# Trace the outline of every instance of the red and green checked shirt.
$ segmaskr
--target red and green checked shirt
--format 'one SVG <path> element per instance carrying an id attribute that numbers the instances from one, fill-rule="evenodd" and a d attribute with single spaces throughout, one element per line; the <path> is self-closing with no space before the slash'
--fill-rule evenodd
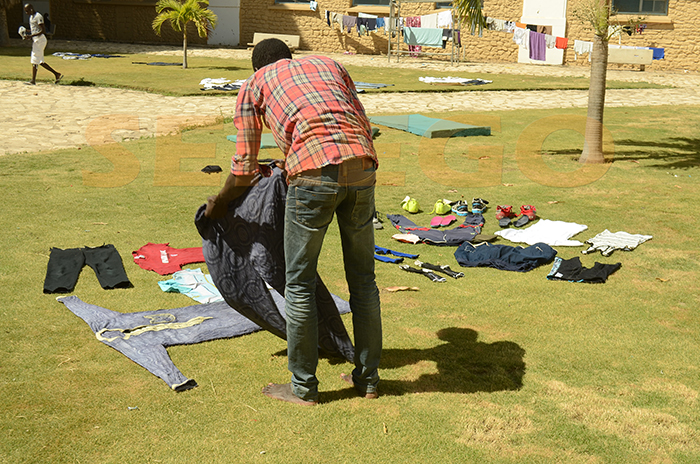
<path id="1" fill-rule="evenodd" d="M 344 67 L 330 58 L 319 56 L 310 56 L 293 60 L 285 59 L 261 68 L 243 84 L 238 95 L 234 123 L 237 129 L 236 153 L 232 159 L 231 171 L 235 176 L 255 173 L 259 168 L 257 158 L 264 123 L 271 129 L 276 142 L 286 156 L 286 171 L 290 176 L 331 164 L 339 164 L 348 159 L 359 157 L 369 157 L 376 162 L 377 158 L 372 141 L 371 127 L 352 81 Z"/>

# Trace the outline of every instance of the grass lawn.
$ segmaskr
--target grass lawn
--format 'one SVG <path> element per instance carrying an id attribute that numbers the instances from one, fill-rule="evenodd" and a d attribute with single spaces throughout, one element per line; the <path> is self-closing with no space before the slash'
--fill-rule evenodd
<path id="1" fill-rule="evenodd" d="M 226 78 L 232 81 L 249 77 L 252 72 L 250 60 L 229 60 L 218 58 L 188 57 L 188 69 L 184 70 L 179 66 L 150 66 L 146 64 L 155 62 L 182 63 L 182 56 L 123 54 L 118 58 L 92 58 L 88 60 L 64 60 L 50 55 L 58 50 L 46 49 L 46 62 L 66 76 L 61 85 L 114 87 L 145 91 L 174 96 L 197 95 L 234 95 L 238 92 L 200 91 L 199 82 L 205 78 Z M 394 85 L 369 92 L 440 92 L 498 90 L 588 90 L 588 78 L 572 77 L 542 77 L 502 74 L 496 75 L 485 73 L 455 73 L 446 66 L 444 71 L 346 66 L 354 81 L 360 82 L 383 83 Z M 28 80 L 31 72 L 28 56 L 29 49 L 21 47 L 0 48 L 0 79 Z M 483 78 L 494 83 L 478 86 L 433 85 L 420 82 L 419 77 L 426 76 L 437 77 Z M 607 81 L 608 88 L 664 88 L 660 85 L 640 82 Z M 39 70 L 38 81 L 49 81 L 52 76 L 44 70 Z M 90 53 L 90 50 L 70 50 L 77 53 Z"/>
<path id="2" fill-rule="evenodd" d="M 376 194 L 378 211 L 401 214 L 400 201 L 406 194 L 418 199 L 424 211 L 410 219 L 428 225 L 435 200 L 481 197 L 490 201 L 484 233 L 496 232 L 495 205 L 535 205 L 541 218 L 586 224 L 589 228 L 574 238 L 583 241 L 605 230 L 654 235 L 653 239 L 631 252 L 616 251 L 611 257 L 581 254 L 582 247 L 556 247 L 561 258 L 580 257 L 584 266 L 621 262 L 623 267 L 601 285 L 546 280 L 550 264 L 523 274 L 487 268 L 458 268 L 451 248 L 396 243 L 388 226 L 376 233 L 376 244 L 419 255 L 422 261 L 449 265 L 464 272 L 466 277 L 438 284 L 385 263 L 376 263 L 379 289 L 397 285 L 419 286 L 418 292 L 382 293 L 384 343 L 379 400 L 358 399 L 338 377 L 352 366 L 336 359 L 320 360 L 321 405 L 307 409 L 265 398 L 259 391 L 268 382 L 287 382 L 285 342 L 266 332 L 168 349 L 175 366 L 201 386 L 179 394 L 141 367 L 97 341 L 88 326 L 42 289 L 50 249 L 115 244 L 134 288 L 102 291 L 92 270 L 85 268 L 73 293 L 84 301 L 125 313 L 194 304 L 187 296 L 162 292 L 156 282 L 168 279 L 134 265 L 130 253 L 150 241 L 180 248 L 202 244 L 193 223 L 194 211 L 223 184 L 224 176 L 199 173 L 204 164 L 228 165 L 233 145 L 224 138 L 233 131 L 229 125 L 195 129 L 176 136 L 45 153 L 0 156 L 0 182 L 5 204 L 0 220 L 0 285 L 2 289 L 0 364 L 0 463 L 146 462 L 493 463 L 697 463 L 700 459 L 700 341 L 698 224 L 694 206 L 699 194 L 700 108 L 694 107 L 609 108 L 605 121 L 615 145 L 614 162 L 587 172 L 574 159 L 583 139 L 574 129 L 585 117 L 585 109 L 433 114 L 429 116 L 489 124 L 492 136 L 431 141 L 384 127 L 375 143 L 381 163 Z M 322 253 L 320 272 L 331 291 L 347 299 L 336 227 L 330 228 Z M 85 67 L 85 80 L 108 82 L 110 60 L 59 64 Z M 127 174 L 114 171 L 105 154 L 132 158 L 138 169 Z M 213 59 L 205 66 L 193 59 L 193 81 L 212 73 Z M 533 141 L 540 140 L 538 157 L 527 156 Z M 1 75 L 10 79 L 18 70 L 2 67 Z M 535 129 L 544 126 L 554 131 L 543 138 Z M 239 65 L 222 63 L 235 78 Z M 188 158 L 195 153 L 211 152 L 211 158 Z M 342 316 L 351 332 L 351 317 Z M 279 156 L 270 149 L 262 157 Z"/>

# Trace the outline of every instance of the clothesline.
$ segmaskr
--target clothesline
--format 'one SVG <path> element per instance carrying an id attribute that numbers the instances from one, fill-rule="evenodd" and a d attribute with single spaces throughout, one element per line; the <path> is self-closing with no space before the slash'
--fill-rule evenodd
<path id="1" fill-rule="evenodd" d="M 328 10 L 325 10 L 325 19 L 328 26 L 333 27 L 337 24 L 341 30 L 347 30 L 348 35 L 353 29 L 357 30 L 359 36 L 384 29 L 385 34 L 393 30 L 399 29 L 403 29 L 405 25 L 430 29 L 445 29 L 453 27 L 452 11 L 443 11 L 426 15 L 394 18 L 393 28 L 389 18 L 363 13 L 358 13 L 358 16 L 346 15 Z"/>
<path id="2" fill-rule="evenodd" d="M 551 26 L 532 25 L 518 22 L 487 17 L 486 21 L 488 30 L 505 32 L 514 34 L 513 40 L 518 45 L 530 51 L 530 59 L 544 61 L 546 56 L 546 49 L 564 49 L 571 48 L 574 52 L 574 61 L 579 55 L 588 54 L 588 61 L 591 61 L 591 54 L 593 50 L 593 42 L 588 41 L 576 40 L 571 44 L 569 38 L 556 36 L 542 31 Z M 664 59 L 664 48 L 642 47 L 628 47 L 639 49 L 649 49 L 653 51 L 653 59 Z M 625 27 L 612 25 L 609 29 L 611 37 L 619 34 Z M 636 32 L 641 34 L 644 28 L 638 27 Z"/>

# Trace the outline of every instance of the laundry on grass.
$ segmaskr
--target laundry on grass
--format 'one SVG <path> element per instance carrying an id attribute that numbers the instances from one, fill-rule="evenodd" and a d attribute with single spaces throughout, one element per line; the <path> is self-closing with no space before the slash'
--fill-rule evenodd
<path id="1" fill-rule="evenodd" d="M 466 241 L 456 249 L 454 255 L 458 263 L 464 267 L 491 267 L 502 270 L 525 272 L 552 261 L 558 252 L 545 243 L 537 243 L 524 248 L 519 246 L 495 245 L 485 242 L 475 245 Z"/>
<path id="2" fill-rule="evenodd" d="M 201 269 L 186 269 L 174 273 L 171 279 L 157 282 L 159 286 L 164 292 L 175 293 L 181 293 L 191 298 L 200 303 L 211 303 L 220 301 L 224 301 L 220 293 L 214 284 L 209 274 L 204 274 Z"/>
<path id="3" fill-rule="evenodd" d="M 237 80 L 232 82 L 231 80 L 224 78 L 204 78 L 199 83 L 201 90 L 220 90 L 227 91 L 238 90 L 245 83 L 246 79 Z"/>
<path id="4" fill-rule="evenodd" d="M 456 246 L 466 241 L 471 241 L 480 233 L 484 223 L 484 219 L 482 214 L 468 213 L 464 218 L 463 223 L 451 229 L 446 229 L 442 228 L 438 229 L 429 226 L 423 227 L 416 224 L 403 215 L 387 214 L 387 217 L 396 228 L 403 234 L 409 234 L 418 237 L 419 241 L 433 245 Z"/>
<path id="5" fill-rule="evenodd" d="M 183 265 L 188 264 L 205 262 L 202 247 L 178 248 L 170 247 L 168 243 L 155 244 L 150 242 L 131 253 L 136 264 L 143 269 L 147 270 L 151 270 L 161 275 L 168 275 L 181 270 Z"/>
<path id="6" fill-rule="evenodd" d="M 83 267 L 87 265 L 93 269 L 103 289 L 126 288 L 132 286 L 126 274 L 121 257 L 113 245 L 108 244 L 98 247 L 90 247 L 66 249 L 51 248 L 43 289 L 43 293 L 65 293 L 73 291 Z"/>
<path id="7" fill-rule="evenodd" d="M 641 244 L 653 238 L 651 235 L 631 234 L 621 231 L 612 234 L 607 228 L 603 231 L 585 242 L 591 245 L 588 249 L 582 251 L 583 254 L 587 254 L 600 251 L 603 256 L 610 256 L 616 250 L 620 250 L 629 251 L 633 250 Z"/>
<path id="8" fill-rule="evenodd" d="M 605 283 L 608 277 L 622 267 L 622 263 L 610 264 L 604 264 L 596 262 L 592 268 L 584 268 L 578 256 L 567 260 L 557 257 L 556 256 L 552 268 L 547 276 L 548 280 L 561 280 L 573 282 L 596 283 Z"/>
<path id="9" fill-rule="evenodd" d="M 526 243 L 530 245 L 541 242 L 553 246 L 583 246 L 582 242 L 568 239 L 587 229 L 586 225 L 568 222 L 542 219 L 532 225 L 524 229 L 509 229 L 496 231 L 495 234 L 512 242 L 519 243 Z"/>
<path id="10" fill-rule="evenodd" d="M 196 387 L 197 383 L 194 379 L 186 377 L 174 364 L 168 354 L 166 347 L 193 344 L 217 339 L 237 337 L 258 331 L 263 329 L 223 301 L 169 309 L 122 313 L 84 302 L 75 295 L 58 298 L 68 309 L 87 323 L 99 341 L 113 348 L 164 381 L 174 391 L 183 391 Z M 284 315 L 284 299 L 277 291 L 272 291 L 272 297 L 278 310 Z M 338 310 L 342 313 L 349 312 L 349 305 L 339 298 L 334 296 Z"/>

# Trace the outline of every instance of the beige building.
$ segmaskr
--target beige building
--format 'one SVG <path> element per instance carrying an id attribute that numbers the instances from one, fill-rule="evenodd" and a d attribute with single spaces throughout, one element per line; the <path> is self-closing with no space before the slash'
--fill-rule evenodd
<path id="1" fill-rule="evenodd" d="M 253 41 L 255 33 L 299 35 L 301 50 L 388 55 L 390 34 L 383 29 L 361 35 L 352 27 L 350 32 L 338 24 L 327 25 L 326 12 L 349 17 L 372 15 L 384 18 L 390 17 L 389 0 L 320 0 L 316 2 L 272 0 L 211 0 L 210 8 L 220 17 L 219 24 L 209 40 L 198 38 L 194 28 L 189 36 L 194 44 L 219 44 L 233 46 L 245 46 Z M 626 47 L 652 47 L 663 50 L 664 59 L 653 60 L 646 69 L 700 71 L 700 33 L 696 27 L 700 14 L 700 4 L 695 0 L 611 0 L 618 14 L 614 17 L 621 26 L 641 17 L 639 27 L 610 40 L 610 44 Z M 56 38 L 152 43 L 179 43 L 182 37 L 165 24 L 162 37 L 155 36 L 150 25 L 155 15 L 155 0 L 50 0 L 51 19 L 57 26 Z M 568 38 L 567 49 L 547 51 L 547 61 L 538 63 L 556 65 L 589 66 L 588 55 L 575 55 L 574 41 L 590 42 L 593 38 L 592 31 L 574 16 L 574 12 L 585 0 L 483 0 L 484 15 L 500 20 L 517 22 L 533 26 L 549 27 L 552 36 Z M 461 34 L 461 47 L 457 50 L 461 60 L 475 62 L 531 62 L 528 50 L 515 44 L 512 32 L 488 30 L 480 37 L 463 30 Z M 407 0 L 400 3 L 401 17 L 422 17 L 451 9 L 451 2 L 418 2 Z M 425 59 L 444 59 L 448 65 L 452 55 L 452 43 L 448 42 L 444 50 L 440 47 L 421 47 L 421 51 L 445 56 L 423 55 Z M 400 35 L 392 40 L 392 50 L 408 50 Z M 402 55 L 400 59 L 416 59 Z M 629 65 L 610 64 L 615 67 Z"/>
<path id="2" fill-rule="evenodd" d="M 310 7 L 309 2 L 301 2 L 274 0 L 241 0 L 240 35 L 242 44 L 251 42 L 255 33 L 259 32 L 300 35 L 300 49 L 333 52 L 344 52 L 387 55 L 389 46 L 389 35 L 383 30 L 360 37 L 356 31 L 348 33 L 337 25 L 327 26 L 325 11 L 351 16 L 363 13 L 386 17 L 390 14 L 389 0 L 319 0 L 315 12 Z M 632 35 L 623 33 L 609 41 L 611 45 L 664 48 L 664 59 L 653 61 L 646 69 L 662 70 L 667 69 L 700 71 L 700 30 L 695 28 L 700 15 L 700 4 L 694 0 L 612 0 L 616 15 L 612 18 L 622 26 L 641 18 L 640 28 L 632 28 Z M 588 56 L 574 56 L 574 40 L 589 42 L 593 40 L 592 30 L 575 17 L 573 12 L 586 0 L 484 0 L 483 9 L 485 15 L 496 19 L 552 27 L 552 35 L 568 38 L 568 47 L 549 64 L 589 66 Z M 478 62 L 530 62 L 527 51 L 513 42 L 513 33 L 486 30 L 481 37 L 462 30 L 460 56 L 462 60 Z M 420 16 L 438 12 L 450 7 L 451 2 L 417 2 L 407 1 L 401 3 L 401 16 Z M 445 49 L 422 47 L 422 51 L 450 54 L 449 44 Z M 625 65 L 611 64 L 611 68 Z"/>

